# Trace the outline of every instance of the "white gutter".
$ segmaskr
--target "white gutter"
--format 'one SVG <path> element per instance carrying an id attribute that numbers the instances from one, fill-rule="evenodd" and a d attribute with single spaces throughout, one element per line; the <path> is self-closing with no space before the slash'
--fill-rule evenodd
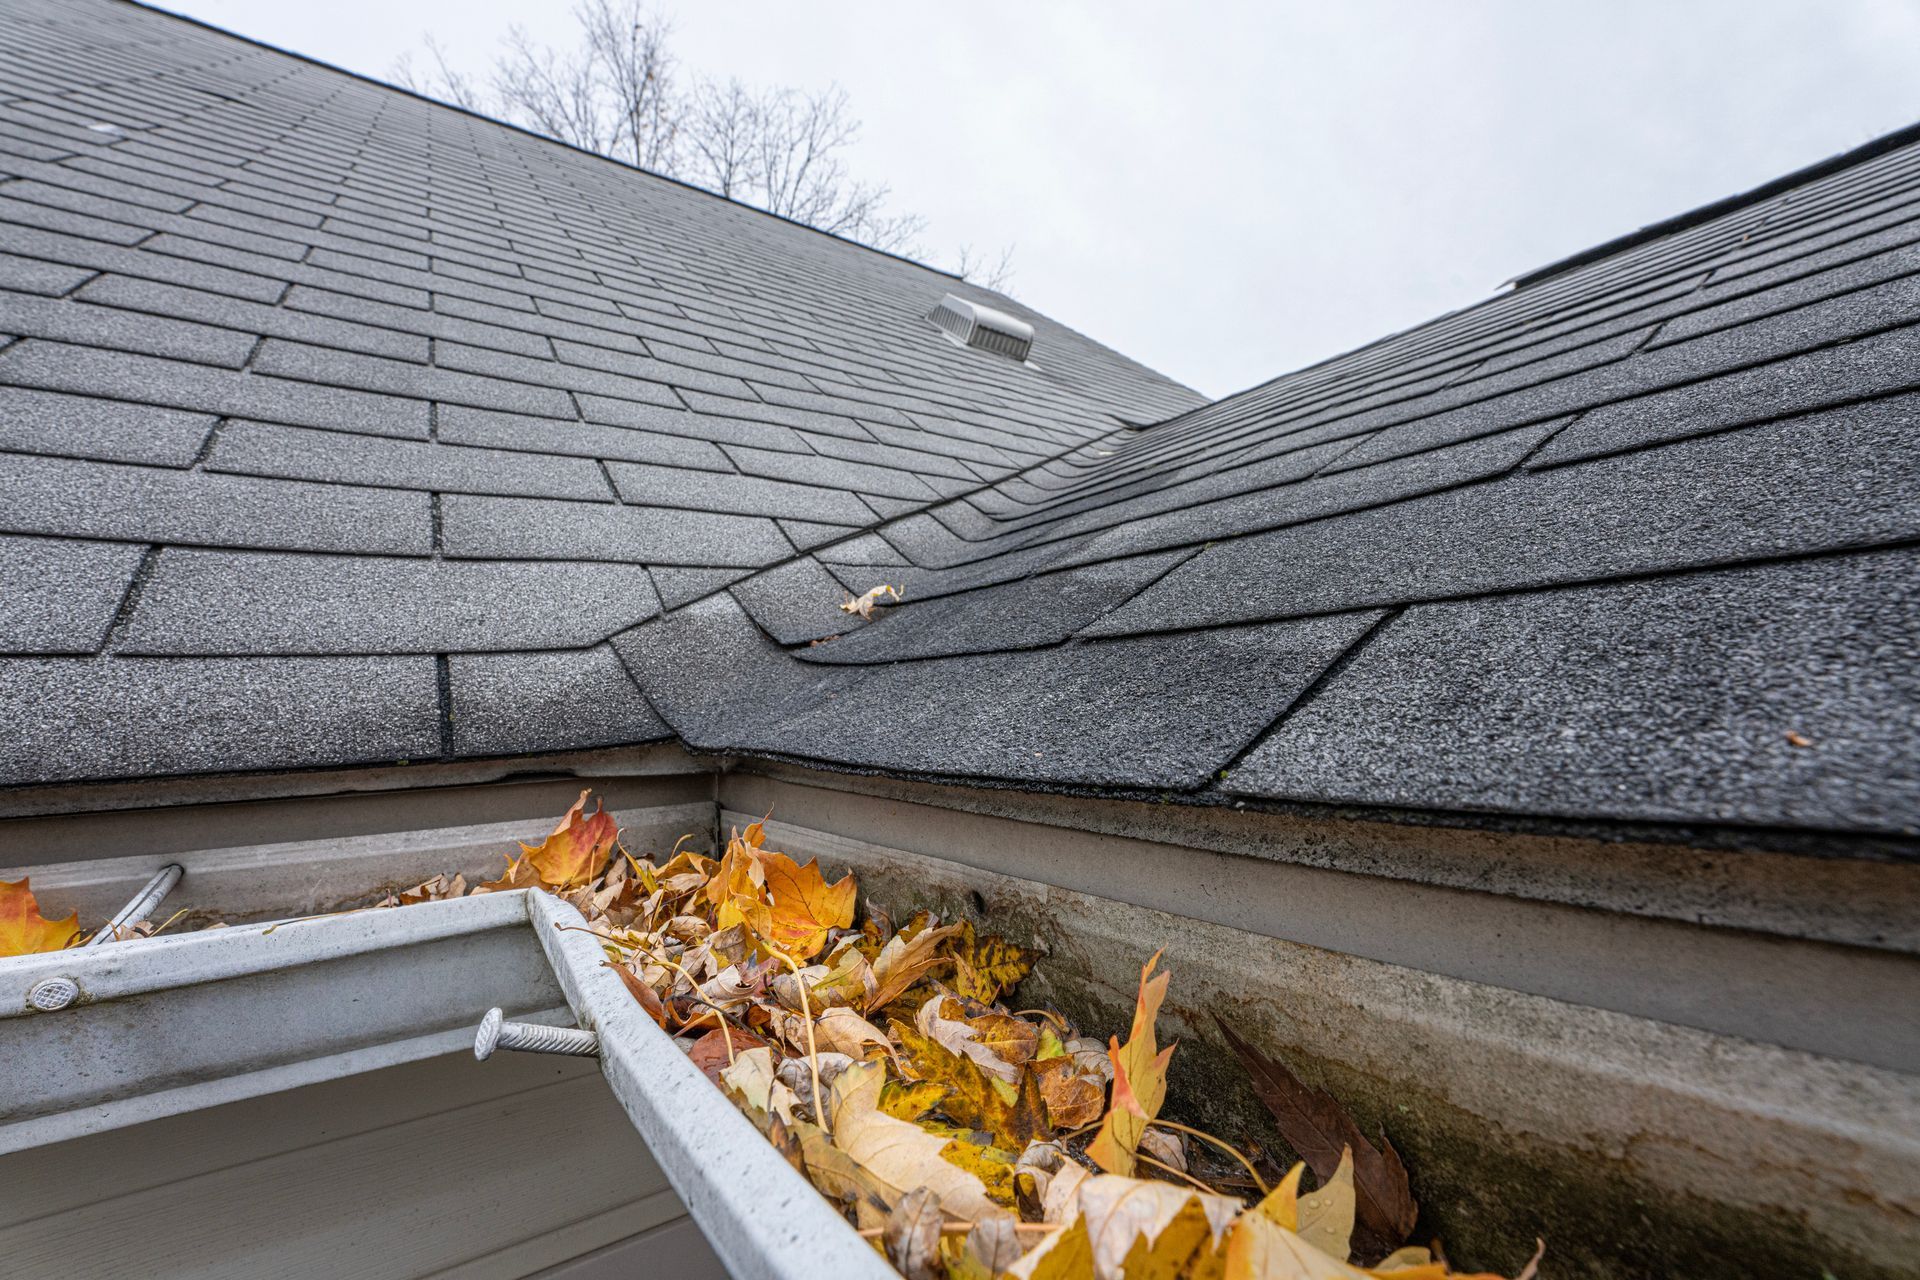
<path id="1" fill-rule="evenodd" d="M 602 1071 L 633 1124 L 718 1255 L 740 1280 L 801 1280 L 829 1273 L 839 1280 L 897 1280 L 897 1275 L 635 1004 L 588 933 L 578 912 L 546 894 L 528 890 L 0 959 L 0 1154 L 69 1140 L 94 1132 L 468 1048 L 484 1011 L 497 1004 L 518 1020 L 589 1027 L 600 1035 Z M 35 1010 L 26 993 L 48 979 L 66 979 L 79 995 L 63 1008 Z"/>

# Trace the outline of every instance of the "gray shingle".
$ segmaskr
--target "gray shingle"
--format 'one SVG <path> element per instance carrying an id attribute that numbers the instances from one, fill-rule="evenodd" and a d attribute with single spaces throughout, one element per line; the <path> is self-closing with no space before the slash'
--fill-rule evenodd
<path id="1" fill-rule="evenodd" d="M 1920 580 L 1909 552 L 1864 554 L 1543 593 L 1417 606 L 1387 625 L 1359 656 L 1236 768 L 1225 789 L 1241 794 L 1311 800 L 1649 820 L 1665 819 L 1920 833 Z M 1796 748 L 1789 731 L 1813 743 Z"/>
<path id="2" fill-rule="evenodd" d="M 552 387 L 504 380 L 269 338 L 251 364 L 256 373 L 337 387 L 352 387 L 412 398 L 437 400 L 520 413 L 570 419 L 576 415 L 568 395 Z"/>
<path id="3" fill-rule="evenodd" d="M 0 382 L 264 420 L 399 436 L 425 437 L 428 433 L 429 403 L 340 387 L 323 387 L 148 356 L 80 347 L 40 340 L 26 340 L 0 353 Z"/>
<path id="4" fill-rule="evenodd" d="M 612 494 L 598 465 L 586 459 L 475 448 L 441 443 L 408 441 L 232 420 L 223 426 L 205 463 L 207 470 L 302 479 L 444 491 L 612 501 Z"/>
<path id="5" fill-rule="evenodd" d="M 148 405 L 0 385 L 0 449 L 178 467 L 188 466 L 198 454 L 216 419 L 211 414 L 191 413 Z"/>
<path id="6" fill-rule="evenodd" d="M 19 455 L 0 455 L 0 529 L 19 533 L 219 546 L 424 555 L 432 545 L 428 494 Z"/>
<path id="7" fill-rule="evenodd" d="M 328 658 L 12 658 L 0 659 L 0 785 L 389 762 L 437 755 L 441 736 L 435 661 L 430 657 Z"/>
<path id="8" fill-rule="evenodd" d="M 15 335 L 75 343 L 236 369 L 245 363 L 257 340 L 254 335 L 171 318 L 133 315 L 110 307 L 99 307 L 86 302 L 0 293 L 0 324 Z"/>
<path id="9" fill-rule="evenodd" d="M 51 263 L 7 253 L 0 253 L 0 290 L 49 296 L 59 296 L 70 292 L 95 274 L 91 269 Z"/>
<path id="10" fill-rule="evenodd" d="M 424 336 L 340 320 L 291 308 L 291 304 L 275 306 L 222 294 L 125 275 L 102 275 L 75 295 L 81 301 L 146 313 L 150 316 L 174 316 L 244 332 L 250 351 L 256 334 L 414 362 L 425 362 L 429 356 L 430 341 Z"/>
<path id="11" fill-rule="evenodd" d="M 589 422 L 569 422 L 445 404 L 437 410 L 438 437 L 442 442 L 496 446 L 513 449 L 658 464 L 673 467 L 732 472 L 731 464 L 716 446 L 705 441 Z"/>
<path id="12" fill-rule="evenodd" d="M 1013 653 L 867 668 L 807 665 L 803 675 L 763 638 L 729 597 L 717 597 L 628 633 L 615 642 L 659 712 L 696 747 L 774 752 L 890 770 L 1042 783 L 1138 788 L 1187 788 L 1201 785 L 1283 710 L 1378 617 L 1373 613 Z"/>
<path id="13" fill-rule="evenodd" d="M 447 495 L 441 504 L 444 545 L 448 555 L 476 558 L 597 559 L 708 567 L 764 565 L 791 555 L 791 547 L 770 519 L 719 513 L 528 499 Z"/>
<path id="14" fill-rule="evenodd" d="M 1904 445 L 1920 427 L 1920 396 L 1904 396 L 1547 471 L 1534 472 L 1215 545 L 1088 630 L 1088 634 L 1112 634 L 1278 617 L 1677 569 L 1920 536 L 1920 453 Z"/>
<path id="15" fill-rule="evenodd" d="M 651 571 L 665 609 L 671 610 L 721 590 L 752 573 L 751 569 L 722 568 L 718 569 L 655 566 Z"/>
<path id="16" fill-rule="evenodd" d="M 133 654 L 202 654 L 206 655 L 419 653 L 576 647 L 592 644 L 658 613 L 658 600 L 643 568 L 609 563 L 449 560 L 218 552 L 169 548 L 160 553 L 127 623 L 116 637 L 116 651 Z"/>
<path id="17" fill-rule="evenodd" d="M 873 522 L 873 513 L 857 496 L 836 490 L 729 474 L 693 473 L 673 468 L 610 462 L 609 470 L 624 501 L 638 504 L 678 507 L 699 511 L 728 511 L 761 516 L 792 517 L 842 525 L 863 526 Z"/>
<path id="18" fill-rule="evenodd" d="M 605 645 L 573 652 L 455 655 L 450 660 L 454 748 L 460 756 L 507 755 L 639 743 L 671 737 L 671 729 L 653 713 L 612 650 Z"/>
<path id="19" fill-rule="evenodd" d="M 146 550 L 139 545 L 0 536 L 0 653 L 91 653 L 98 650 Z"/>
<path id="20" fill-rule="evenodd" d="M 859 629 L 865 625 L 859 617 L 846 614 L 838 607 L 849 597 L 836 580 L 811 559 L 801 559 L 769 569 L 731 587 L 731 594 L 761 628 L 783 645 L 796 645 Z"/>
<path id="21" fill-rule="evenodd" d="M 872 465 L 814 456 L 767 451 L 739 445 L 727 445 L 725 450 L 743 472 L 768 478 L 909 499 L 930 501 L 939 496 L 919 477 Z"/>
<path id="22" fill-rule="evenodd" d="M 776 521 L 798 550 L 805 551 L 845 538 L 859 531 L 857 527 L 838 524 L 827 524 L 809 521 L 783 518 Z"/>
<path id="23" fill-rule="evenodd" d="M 1021 580 L 920 603 L 909 596 L 903 606 L 887 610 L 874 625 L 795 654 L 810 661 L 865 664 L 1029 648 L 1060 643 L 1143 588 L 1190 552 L 1164 552 Z"/>

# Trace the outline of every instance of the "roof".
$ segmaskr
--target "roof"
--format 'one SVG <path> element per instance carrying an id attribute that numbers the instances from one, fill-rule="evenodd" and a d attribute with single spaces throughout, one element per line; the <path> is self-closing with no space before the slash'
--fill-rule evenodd
<path id="1" fill-rule="evenodd" d="M 19 784 L 539 752 L 655 740 L 897 774 L 1176 798 L 1912 836 L 1920 815 L 1920 144 L 1883 145 L 1557 268 L 1482 304 L 1214 403 L 1003 297 L 555 143 L 186 22 L 108 0 L 8 0 L 10 40 L 0 55 L 0 328 L 0 639 L 0 783 Z M 922 319 L 947 290 L 1014 312 L 1037 328 L 1033 366 L 955 347 Z M 862 624 L 838 602 L 887 581 L 907 602 Z"/>

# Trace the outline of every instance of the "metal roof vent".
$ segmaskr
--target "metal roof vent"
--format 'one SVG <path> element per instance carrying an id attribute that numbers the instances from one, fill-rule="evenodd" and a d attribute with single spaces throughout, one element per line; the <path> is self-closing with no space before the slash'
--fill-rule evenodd
<path id="1" fill-rule="evenodd" d="M 991 352 L 1022 363 L 1029 359 L 1034 333 L 1031 325 L 1009 314 L 947 294 L 926 318 L 957 344 Z"/>

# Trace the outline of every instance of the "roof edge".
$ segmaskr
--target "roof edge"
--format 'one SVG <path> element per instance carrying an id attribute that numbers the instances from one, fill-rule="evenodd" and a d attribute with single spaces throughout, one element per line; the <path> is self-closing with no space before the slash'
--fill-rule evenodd
<path id="1" fill-rule="evenodd" d="M 523 126 L 328 61 L 253 37 L 147 0 L 117 0 L 131 7 L 136 7 L 259 48 L 490 124 L 687 190 L 743 210 L 781 222 L 859 249 L 911 265 L 948 279 L 973 284 L 962 275 L 903 254 L 889 251 L 723 195 L 685 180 L 657 172 L 603 153 L 593 151 Z"/>
<path id="2" fill-rule="evenodd" d="M 1736 193 L 1642 227 L 1512 278 L 1507 284 L 1516 289 L 1522 289 L 1671 234 L 1694 227 L 1805 184 L 1855 166 L 1920 139 L 1920 121 L 1872 139 L 1856 147 L 1792 171 L 1745 191 Z"/>

